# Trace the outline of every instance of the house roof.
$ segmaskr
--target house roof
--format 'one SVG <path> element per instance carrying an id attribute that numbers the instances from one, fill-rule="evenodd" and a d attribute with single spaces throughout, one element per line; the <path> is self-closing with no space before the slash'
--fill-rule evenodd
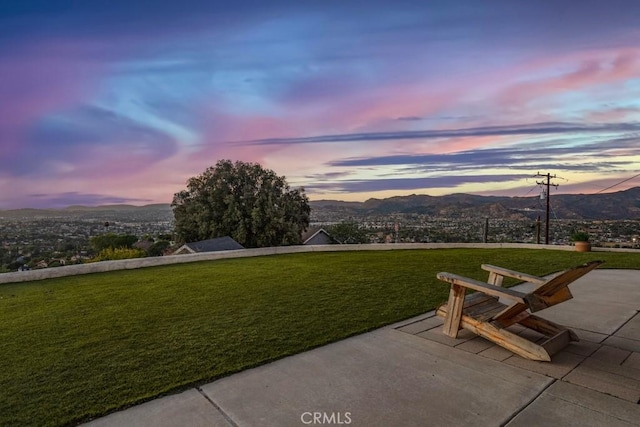
<path id="1" fill-rule="evenodd" d="M 302 238 L 303 244 L 305 244 L 319 234 L 324 234 L 329 237 L 331 238 L 331 237 L 327 231 L 322 228 L 310 228 L 302 234 Z"/>
<path id="2" fill-rule="evenodd" d="M 216 251 L 233 250 L 244 249 L 244 247 L 229 236 L 222 237 L 211 239 L 195 242 L 187 243 L 184 245 L 190 249 L 194 252 L 209 252 Z"/>

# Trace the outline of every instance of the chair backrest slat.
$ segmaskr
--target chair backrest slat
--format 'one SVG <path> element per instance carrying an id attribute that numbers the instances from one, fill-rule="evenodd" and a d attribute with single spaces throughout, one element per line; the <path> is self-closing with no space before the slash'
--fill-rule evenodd
<path id="1" fill-rule="evenodd" d="M 603 261 L 593 261 L 588 263 L 569 269 L 553 276 L 545 283 L 539 286 L 527 295 L 533 296 L 529 300 L 527 304 L 515 303 L 506 308 L 494 316 L 493 320 L 506 325 L 511 324 L 513 318 L 528 309 L 532 312 L 535 312 L 562 302 L 572 298 L 568 285 L 579 278 L 583 276 L 603 263 Z"/>
<path id="2" fill-rule="evenodd" d="M 554 294 L 564 287 L 568 286 L 568 285 L 597 267 L 603 263 L 603 261 L 591 261 L 591 262 L 569 269 L 557 275 L 535 289 L 531 294 L 542 296 L 549 296 Z"/>

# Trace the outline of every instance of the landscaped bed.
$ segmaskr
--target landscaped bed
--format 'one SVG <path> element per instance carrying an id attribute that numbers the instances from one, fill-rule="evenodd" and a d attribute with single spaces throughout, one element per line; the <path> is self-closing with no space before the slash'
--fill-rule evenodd
<path id="1" fill-rule="evenodd" d="M 0 286 L 0 425 L 70 425 L 135 403 L 202 383 L 251 367 L 385 325 L 431 310 L 447 298 L 449 288 L 438 282 L 435 276 L 438 271 L 451 271 L 471 278 L 487 279 L 479 264 L 488 263 L 538 275 L 549 273 L 595 259 L 605 260 L 604 268 L 640 268 L 640 253 L 580 253 L 564 251 L 514 249 L 450 249 L 308 253 L 213 261 L 86 275 Z"/>

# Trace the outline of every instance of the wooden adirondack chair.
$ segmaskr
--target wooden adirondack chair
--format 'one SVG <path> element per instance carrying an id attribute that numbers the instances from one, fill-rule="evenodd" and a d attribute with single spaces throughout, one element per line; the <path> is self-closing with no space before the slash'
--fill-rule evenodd
<path id="1" fill-rule="evenodd" d="M 552 355 L 568 345 L 570 341 L 579 341 L 577 336 L 572 330 L 532 314 L 530 314 L 573 298 L 567 285 L 601 265 L 603 261 L 593 261 L 556 274 L 547 279 L 485 264 L 480 267 L 490 273 L 487 283 L 444 272 L 437 275 L 438 279 L 450 283 L 451 287 L 448 302 L 438 307 L 437 314 L 445 319 L 444 326 L 444 334 L 456 338 L 460 328 L 465 328 L 527 359 L 546 361 L 550 361 Z M 506 329 L 516 323 L 539 332 L 547 338 L 537 344 Z M 502 287 L 503 277 L 510 277 L 537 285 L 533 291 L 526 293 Z M 466 289 L 479 291 L 466 296 Z M 505 299 L 510 303 L 504 304 Z"/>

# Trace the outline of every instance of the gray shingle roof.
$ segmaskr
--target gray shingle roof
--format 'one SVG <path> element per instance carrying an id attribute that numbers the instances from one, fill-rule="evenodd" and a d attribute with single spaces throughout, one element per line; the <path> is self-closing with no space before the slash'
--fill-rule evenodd
<path id="1" fill-rule="evenodd" d="M 244 247 L 229 236 L 222 237 L 184 244 L 189 248 L 195 252 L 209 252 L 216 251 L 233 250 L 244 249 Z"/>

